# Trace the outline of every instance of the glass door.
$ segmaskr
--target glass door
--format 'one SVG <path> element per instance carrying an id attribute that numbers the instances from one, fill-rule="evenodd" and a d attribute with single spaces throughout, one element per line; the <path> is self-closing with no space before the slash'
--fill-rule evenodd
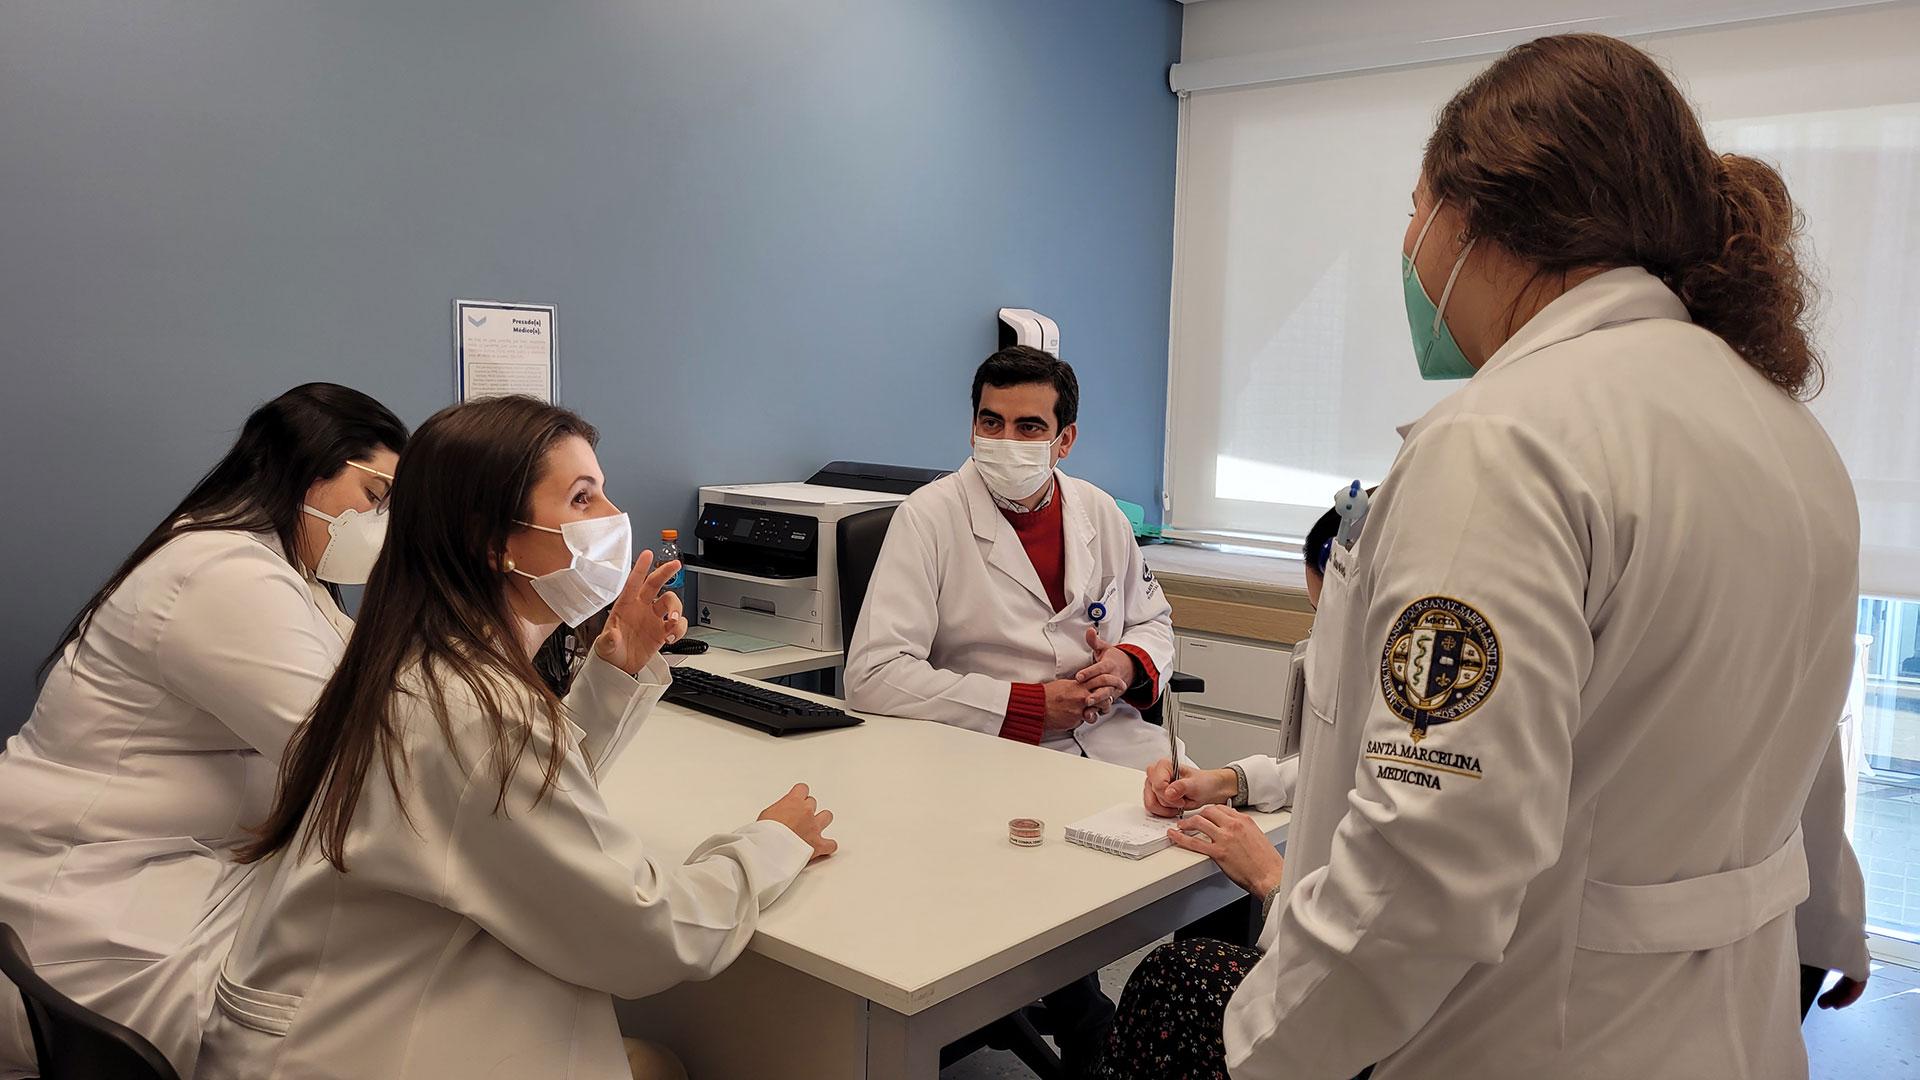
<path id="1" fill-rule="evenodd" d="M 1854 691 L 1854 799 L 1850 833 L 1866 882 L 1868 925 L 1874 952 L 1884 958 L 1912 964 L 1920 961 L 1920 601 L 1864 597 L 1860 602 L 1858 631 L 1864 644 Z"/>

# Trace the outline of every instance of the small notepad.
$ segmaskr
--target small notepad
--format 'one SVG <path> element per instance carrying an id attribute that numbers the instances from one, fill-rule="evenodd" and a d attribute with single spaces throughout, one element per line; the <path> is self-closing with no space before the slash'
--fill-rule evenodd
<path id="1" fill-rule="evenodd" d="M 1174 819 L 1152 817 L 1138 802 L 1119 804 L 1067 827 L 1065 837 L 1070 842 L 1132 859 L 1143 858 L 1169 846 L 1167 830 L 1174 825 Z"/>

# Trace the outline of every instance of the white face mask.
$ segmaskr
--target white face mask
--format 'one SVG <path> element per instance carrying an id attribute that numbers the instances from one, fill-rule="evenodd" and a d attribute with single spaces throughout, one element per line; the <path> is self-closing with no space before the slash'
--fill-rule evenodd
<path id="1" fill-rule="evenodd" d="M 1031 496 L 1045 485 L 1053 470 L 1053 440 L 1043 441 L 974 437 L 972 458 L 986 485 L 992 493 L 1009 502 L 1018 502 Z"/>
<path id="2" fill-rule="evenodd" d="M 303 505 L 302 512 L 328 522 L 329 539 L 314 568 L 314 574 L 319 580 L 341 585 L 364 585 L 383 545 L 388 525 L 387 510 L 363 511 L 348 509 L 336 516 L 330 516 L 309 505 Z"/>
<path id="3" fill-rule="evenodd" d="M 512 572 L 530 580 L 536 593 L 565 624 L 578 627 L 612 603 L 624 587 L 632 565 L 632 527 L 627 513 L 567 522 L 560 529 L 521 522 L 525 527 L 561 535 L 573 557 L 570 565 L 538 577 L 515 568 Z"/>
<path id="4" fill-rule="evenodd" d="M 347 509 L 337 516 L 329 515 L 310 505 L 302 504 L 303 512 L 328 523 L 329 539 L 314 568 L 314 576 L 323 581 L 343 585 L 365 585 L 382 547 L 388 526 L 388 512 L 384 505 L 370 511 Z M 345 465 L 386 481 L 390 492 L 394 476 L 349 459 Z"/>

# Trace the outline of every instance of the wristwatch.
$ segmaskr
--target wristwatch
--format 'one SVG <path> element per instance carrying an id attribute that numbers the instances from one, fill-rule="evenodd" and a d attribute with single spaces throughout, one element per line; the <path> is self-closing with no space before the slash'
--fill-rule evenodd
<path id="1" fill-rule="evenodd" d="M 1248 779 L 1245 770 L 1241 765 L 1235 763 L 1228 766 L 1236 776 L 1236 790 L 1228 802 L 1231 807 L 1237 809 L 1244 809 L 1248 806 L 1250 796 Z"/>

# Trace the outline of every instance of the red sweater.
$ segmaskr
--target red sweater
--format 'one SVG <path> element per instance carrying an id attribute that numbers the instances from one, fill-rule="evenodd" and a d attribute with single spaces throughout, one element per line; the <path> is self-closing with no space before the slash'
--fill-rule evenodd
<path id="1" fill-rule="evenodd" d="M 1056 614 L 1066 606 L 1063 514 L 1064 490 L 1057 485 L 1049 504 L 1027 514 L 1001 510 L 1023 545 Z M 1045 733 L 1046 699 L 1042 683 L 1017 683 L 1013 684 L 1000 736 L 1038 745 Z M 1130 644 L 1119 646 L 1133 658 L 1140 671 L 1147 675 L 1147 686 L 1140 694 L 1128 696 L 1126 700 L 1137 707 L 1149 706 L 1157 696 L 1157 670 L 1144 650 Z"/>

